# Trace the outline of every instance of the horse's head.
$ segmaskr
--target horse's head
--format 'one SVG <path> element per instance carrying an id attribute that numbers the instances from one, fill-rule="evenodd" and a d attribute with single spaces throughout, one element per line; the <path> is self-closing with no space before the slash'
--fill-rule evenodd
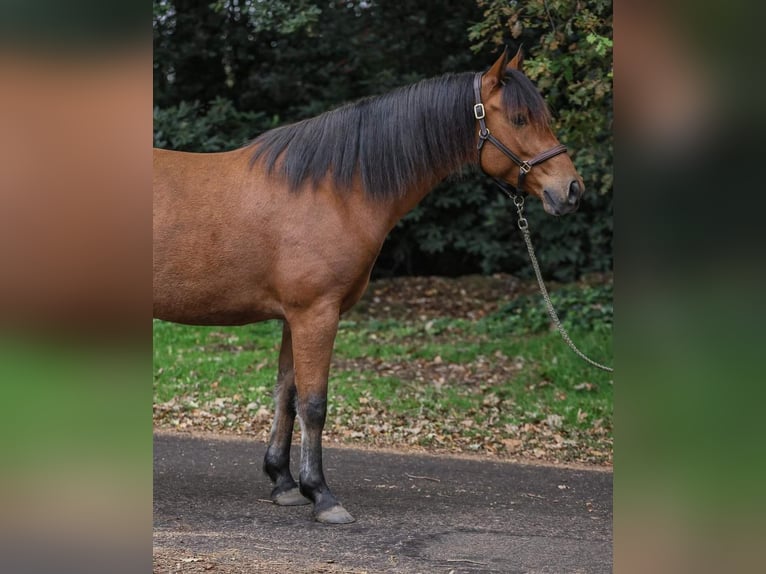
<path id="1" fill-rule="evenodd" d="M 479 128 L 480 164 L 483 171 L 494 178 L 540 198 L 547 214 L 561 215 L 577 210 L 584 185 L 572 162 L 550 128 L 550 114 L 544 101 L 534 85 L 520 70 L 522 58 L 521 50 L 510 60 L 506 49 L 490 69 L 475 81 L 474 92 L 478 100 L 474 110 Z"/>

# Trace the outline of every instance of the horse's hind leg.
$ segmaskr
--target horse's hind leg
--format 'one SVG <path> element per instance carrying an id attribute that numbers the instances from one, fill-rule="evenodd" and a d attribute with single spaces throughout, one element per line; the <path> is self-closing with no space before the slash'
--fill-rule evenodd
<path id="1" fill-rule="evenodd" d="M 290 452 L 292 436 L 296 412 L 295 400 L 296 392 L 291 335 L 289 326 L 286 321 L 283 326 L 283 331 L 278 370 L 277 387 L 275 394 L 275 416 L 264 461 L 263 469 L 275 485 L 270 497 L 276 504 L 289 506 L 306 504 L 311 503 L 301 493 L 290 471 Z"/>
<path id="2" fill-rule="evenodd" d="M 314 515 L 319 522 L 339 524 L 353 522 L 354 518 L 344 509 L 329 489 L 324 478 L 322 463 L 322 433 L 326 416 L 328 377 L 334 341 L 338 326 L 339 312 L 337 307 L 331 304 L 312 306 L 291 319 L 297 392 L 297 412 L 302 429 L 300 483 L 300 492 L 314 503 Z"/>

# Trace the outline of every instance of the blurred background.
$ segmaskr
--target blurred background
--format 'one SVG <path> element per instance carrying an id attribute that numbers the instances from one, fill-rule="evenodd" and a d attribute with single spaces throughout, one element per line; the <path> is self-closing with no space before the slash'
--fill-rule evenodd
<path id="1" fill-rule="evenodd" d="M 754 572 L 762 568 L 758 541 L 765 533 L 766 444 L 762 425 L 764 398 L 762 356 L 766 341 L 763 332 L 765 282 L 762 175 L 764 115 L 761 33 L 763 6 L 754 2 L 618 2 L 615 13 L 615 120 L 619 234 L 615 243 L 619 281 L 615 301 L 616 402 L 615 477 L 615 572 Z"/>
<path id="2" fill-rule="evenodd" d="M 22 573 L 148 572 L 151 568 L 152 459 L 151 394 L 151 80 L 150 7 L 130 2 L 23 2 L 10 0 L 0 5 L 0 289 L 0 571 Z"/>

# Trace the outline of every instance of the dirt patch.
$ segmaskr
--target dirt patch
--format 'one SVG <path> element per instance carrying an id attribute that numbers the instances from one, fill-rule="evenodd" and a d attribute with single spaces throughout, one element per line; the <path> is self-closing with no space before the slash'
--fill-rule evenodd
<path id="1" fill-rule="evenodd" d="M 310 565 L 300 564 L 285 560 L 277 560 L 266 558 L 255 559 L 247 556 L 240 550 L 235 548 L 222 552 L 211 552 L 197 553 L 171 548 L 159 547 L 155 546 L 153 550 L 153 574 L 294 574 L 298 573 L 325 574 L 372 574 L 367 570 L 350 569 L 336 566 L 330 563 L 315 563 Z"/>
<path id="2" fill-rule="evenodd" d="M 369 357 L 348 359 L 337 359 L 333 361 L 333 370 L 358 372 L 373 371 L 383 377 L 394 377 L 418 383 L 426 383 L 439 389 L 448 382 L 470 388 L 486 385 L 490 386 L 499 381 L 507 379 L 524 366 L 518 358 L 510 358 L 498 351 L 491 359 L 481 356 L 473 361 L 461 364 L 445 362 L 439 356 L 433 359 L 417 358 L 410 358 L 399 360 L 387 360 Z"/>
<path id="3" fill-rule="evenodd" d="M 360 318 L 411 320 L 426 320 L 441 317 L 463 318 L 477 320 L 493 312 L 517 297 L 539 292 L 536 280 L 523 280 L 508 274 L 496 274 L 491 276 L 470 275 L 453 278 L 428 276 L 424 277 L 401 277 L 377 280 L 372 283 L 363 297 L 347 315 L 349 319 Z M 583 277 L 582 282 L 591 285 L 600 285 L 612 281 L 612 274 L 593 274 Z M 549 291 L 555 291 L 559 286 L 556 282 L 551 282 L 547 284 Z"/>
<path id="4" fill-rule="evenodd" d="M 498 309 L 501 305 L 522 294 L 530 292 L 535 286 L 529 282 L 524 282 L 510 275 L 504 274 L 497 274 L 490 277 L 478 276 L 465 276 L 456 278 L 434 277 L 406 277 L 376 280 L 370 287 L 362 299 L 348 314 L 348 318 L 363 318 L 409 320 L 426 320 L 439 317 L 451 317 L 473 319 L 478 319 Z"/>

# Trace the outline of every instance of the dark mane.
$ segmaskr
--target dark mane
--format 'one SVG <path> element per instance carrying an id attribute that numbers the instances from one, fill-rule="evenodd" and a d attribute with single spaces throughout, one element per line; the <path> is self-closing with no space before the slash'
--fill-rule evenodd
<path id="1" fill-rule="evenodd" d="M 341 190 L 351 189 L 355 177 L 360 177 L 365 193 L 373 197 L 382 198 L 402 195 L 413 184 L 433 175 L 453 173 L 467 163 L 475 162 L 476 125 L 473 115 L 473 72 L 440 76 L 398 89 L 385 95 L 366 98 L 312 118 L 265 132 L 252 142 L 251 166 L 262 159 L 269 174 L 276 172 L 285 177 L 291 190 L 296 191 L 307 182 L 316 185 L 330 174 L 334 185 Z M 544 102 L 532 83 L 521 73 L 509 71 L 503 94 L 503 102 L 508 114 L 528 112 L 531 122 L 548 124 L 548 113 Z"/>

